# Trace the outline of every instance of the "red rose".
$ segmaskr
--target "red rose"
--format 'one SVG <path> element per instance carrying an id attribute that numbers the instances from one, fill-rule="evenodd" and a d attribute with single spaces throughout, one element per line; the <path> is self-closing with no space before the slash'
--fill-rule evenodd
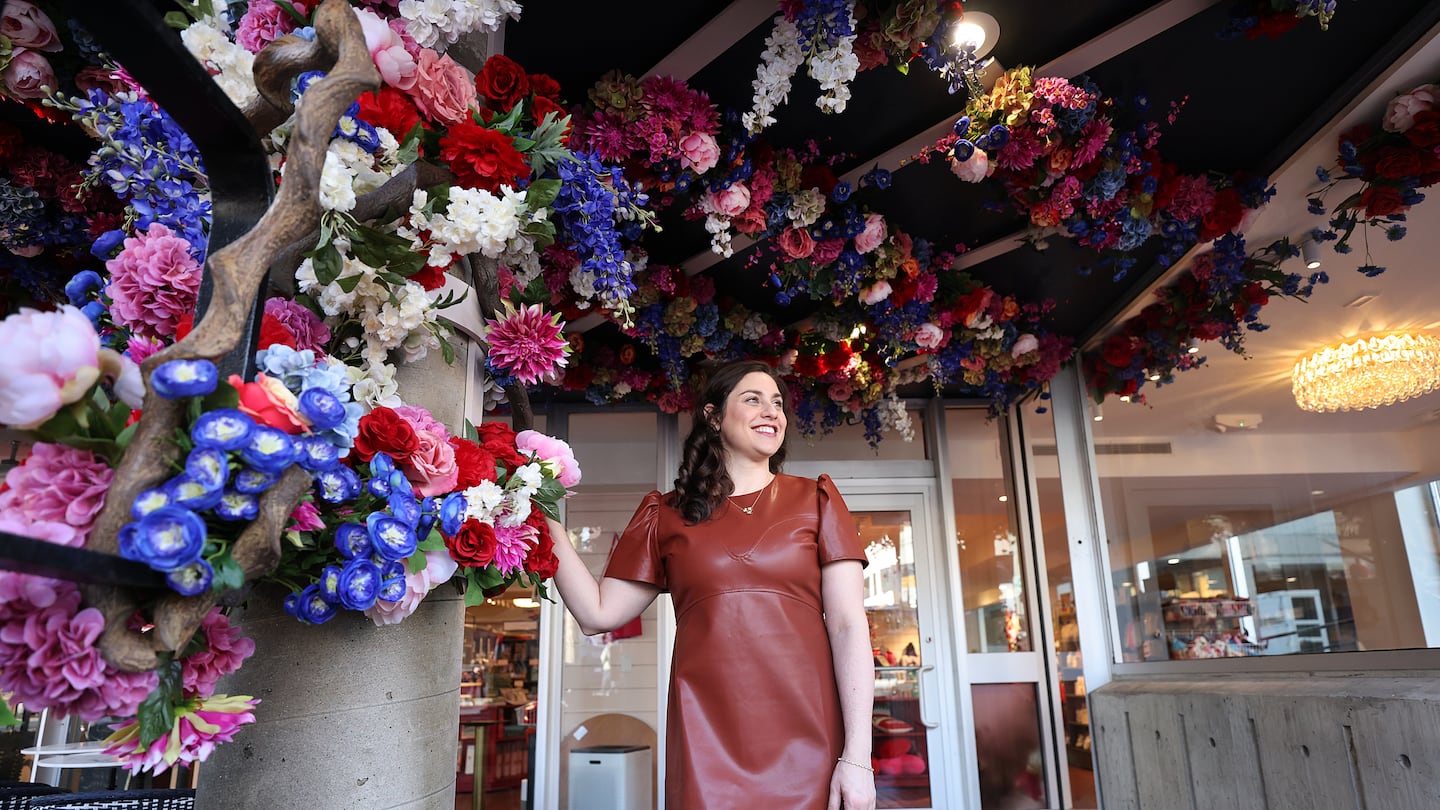
<path id="1" fill-rule="evenodd" d="M 360 419 L 358 433 L 354 442 L 354 455 L 360 462 L 369 462 L 376 453 L 384 453 L 397 462 L 408 460 L 419 448 L 419 440 L 412 425 L 389 407 L 378 407 Z"/>
<path id="2" fill-rule="evenodd" d="M 419 284 L 427 291 L 433 291 L 444 287 L 446 283 L 447 267 L 432 266 L 427 262 L 421 269 L 408 278 Z"/>
<path id="3" fill-rule="evenodd" d="M 1429 109 L 1415 114 L 1414 123 L 1410 129 L 1406 131 L 1405 136 L 1413 145 L 1423 148 L 1430 148 L 1440 144 L 1440 111 Z"/>
<path id="4" fill-rule="evenodd" d="M 1199 233 L 1200 241 L 1209 241 L 1233 230 L 1240 225 L 1246 209 L 1236 188 L 1232 187 L 1221 190 L 1215 194 L 1213 208 L 1203 216 Z"/>
<path id="5" fill-rule="evenodd" d="M 793 369 L 796 374 L 805 377 L 812 377 L 819 376 L 822 372 L 822 367 L 819 357 L 811 355 L 799 355 L 795 360 L 793 364 Z"/>
<path id="6" fill-rule="evenodd" d="M 1264 36 L 1272 39 L 1276 39 L 1299 24 L 1301 17 L 1293 12 L 1281 12 L 1283 13 L 1262 14 L 1257 17 L 1255 25 L 1245 32 L 1246 39 L 1254 40 Z"/>
<path id="7" fill-rule="evenodd" d="M 1420 153 L 1412 147 L 1385 146 L 1378 150 L 1375 171 L 1380 177 L 1390 179 L 1397 179 L 1408 176 L 1416 176 L 1420 173 L 1422 162 Z"/>
<path id="8" fill-rule="evenodd" d="M 539 73 L 529 75 L 528 79 L 531 92 L 538 98 L 545 98 L 550 101 L 559 102 L 561 87 L 557 80 L 547 74 Z"/>
<path id="9" fill-rule="evenodd" d="M 849 364 L 853 356 L 853 352 L 848 344 L 841 342 L 825 352 L 822 358 L 822 362 L 826 371 L 833 371 L 845 369 Z"/>
<path id="10" fill-rule="evenodd" d="M 389 86 L 384 86 L 380 90 L 363 94 L 358 99 L 360 107 L 359 118 L 375 126 L 387 129 L 398 140 L 403 140 L 406 136 L 421 120 L 417 107 L 403 92 Z"/>
<path id="11" fill-rule="evenodd" d="M 527 463 L 527 459 L 521 455 L 515 447 L 516 432 L 509 426 L 496 420 L 483 423 L 477 428 L 482 448 L 511 469 Z"/>
<path id="12" fill-rule="evenodd" d="M 530 83 L 525 70 L 513 60 L 500 54 L 489 57 L 476 79 L 476 90 L 487 99 L 489 107 L 501 113 L 507 112 L 520 100 L 530 94 Z"/>
<path id="13" fill-rule="evenodd" d="M 193 313 L 185 313 L 178 318 L 176 326 L 175 340 L 178 342 L 187 336 L 193 329 Z"/>
<path id="14" fill-rule="evenodd" d="M 497 193 L 502 185 L 518 188 L 521 182 L 529 177 L 530 169 L 523 156 L 514 146 L 510 136 L 469 122 L 462 122 L 451 127 L 447 135 L 440 140 L 440 158 L 457 174 L 457 182 L 463 186 Z"/>
<path id="15" fill-rule="evenodd" d="M 498 546 L 493 527 L 472 518 L 465 521 L 456 536 L 445 538 L 445 543 L 453 559 L 462 567 L 484 567 L 492 562 Z"/>
<path id="16" fill-rule="evenodd" d="M 1113 335 L 1104 342 L 1102 349 L 1102 356 L 1106 364 L 1115 368 L 1128 368 L 1132 363 L 1134 348 L 1130 338 L 1123 335 Z"/>
<path id="17" fill-rule="evenodd" d="M 296 349 L 296 338 L 293 332 L 273 316 L 266 314 L 263 318 L 257 348 L 264 349 L 276 344 L 280 344 Z"/>
<path id="18" fill-rule="evenodd" d="M 1360 199 L 1361 207 L 1365 209 L 1367 217 L 1382 217 L 1403 212 L 1409 208 L 1402 201 L 1400 193 L 1397 189 L 1387 186 L 1372 185 L 1362 192 Z"/>
<path id="19" fill-rule="evenodd" d="M 524 562 L 524 571 L 538 575 L 543 579 L 552 578 L 558 569 L 558 559 L 554 553 L 554 541 L 543 513 L 535 508 L 527 518 L 526 522 L 537 530 L 537 542 L 531 549 Z"/>
<path id="20" fill-rule="evenodd" d="M 472 441 L 452 436 L 450 443 L 454 449 L 458 475 L 456 490 L 465 490 L 478 485 L 484 481 L 494 481 L 496 477 L 496 461 L 493 455 Z"/>
<path id="21" fill-rule="evenodd" d="M 537 124 L 543 122 L 547 114 L 553 112 L 557 121 L 564 119 L 569 113 L 558 104 L 545 97 L 536 96 L 533 101 L 532 115 L 534 120 Z M 562 145 L 568 145 L 568 140 L 573 128 L 573 123 L 567 123 L 561 138 Z"/>

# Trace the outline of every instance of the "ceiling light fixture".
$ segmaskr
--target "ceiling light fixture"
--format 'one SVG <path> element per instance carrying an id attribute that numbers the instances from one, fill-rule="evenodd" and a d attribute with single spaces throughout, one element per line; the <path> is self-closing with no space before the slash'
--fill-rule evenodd
<path id="1" fill-rule="evenodd" d="M 1306 268 L 1312 270 L 1317 269 L 1321 266 L 1320 245 L 1312 239 L 1307 238 L 1301 242 L 1301 252 Z"/>
<path id="2" fill-rule="evenodd" d="M 1198 354 L 1201 350 L 1198 339 L 1192 339 L 1188 342 L 1186 350 L 1188 354 Z"/>
<path id="3" fill-rule="evenodd" d="M 1166 561 L 1170 565 L 1177 565 L 1181 562 L 1181 558 L 1171 558 Z"/>
<path id="4" fill-rule="evenodd" d="M 983 12 L 967 11 L 962 13 L 957 21 L 951 28 L 950 39 L 952 46 L 957 49 L 969 49 L 975 58 L 983 58 L 992 50 L 1000 32 L 998 21 L 991 15 Z"/>
<path id="5" fill-rule="evenodd" d="M 1092 420 L 1095 422 L 1102 422 L 1104 418 L 1102 407 L 1099 403 L 1094 403 L 1092 406 Z"/>
<path id="6" fill-rule="evenodd" d="M 511 601 L 512 607 L 524 609 L 533 609 L 539 607 L 540 603 L 536 599 L 529 597 L 517 597 Z"/>
<path id="7" fill-rule="evenodd" d="M 963 12 L 945 22 L 949 29 L 937 40 L 944 44 L 938 58 L 930 62 L 948 82 L 952 94 L 964 89 L 973 97 L 984 94 L 987 90 L 986 79 L 993 73 L 997 79 L 999 71 L 992 71 L 996 64 L 994 59 L 987 56 L 997 42 L 1000 31 L 998 21 L 992 16 L 983 12 Z"/>
<path id="8" fill-rule="evenodd" d="M 1292 392 L 1299 407 L 1307 411 L 1326 412 L 1372 409 L 1421 396 L 1440 387 L 1440 338 L 1424 334 L 1397 333 L 1385 335 L 1365 337 L 1324 347 L 1308 354 L 1296 362 L 1292 374 Z"/>
<path id="9" fill-rule="evenodd" d="M 998 497 L 998 501 L 1003 503 L 1008 501 L 1008 496 L 1006 495 L 1001 495 Z"/>

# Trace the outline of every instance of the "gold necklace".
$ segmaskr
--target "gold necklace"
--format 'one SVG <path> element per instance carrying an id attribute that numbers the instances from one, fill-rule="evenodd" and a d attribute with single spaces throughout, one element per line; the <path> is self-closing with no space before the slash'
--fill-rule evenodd
<path id="1" fill-rule="evenodd" d="M 758 490 L 755 497 L 750 506 L 740 506 L 737 504 L 733 504 L 733 496 L 730 496 L 732 500 L 732 505 L 735 505 L 739 510 L 748 515 L 753 514 L 753 510 L 758 504 L 759 499 L 763 496 L 764 492 L 769 486 L 769 481 L 767 484 Z M 774 480 L 772 477 L 771 482 Z"/>

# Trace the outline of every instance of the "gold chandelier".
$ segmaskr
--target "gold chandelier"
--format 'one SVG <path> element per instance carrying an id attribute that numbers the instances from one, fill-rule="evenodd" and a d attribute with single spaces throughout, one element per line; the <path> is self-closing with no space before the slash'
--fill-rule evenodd
<path id="1" fill-rule="evenodd" d="M 1440 338 L 1431 335 L 1402 333 L 1361 338 L 1325 347 L 1303 357 L 1295 364 L 1292 376 L 1292 390 L 1297 403 L 1303 410 L 1323 412 L 1371 409 L 1417 397 L 1440 387 Z"/>

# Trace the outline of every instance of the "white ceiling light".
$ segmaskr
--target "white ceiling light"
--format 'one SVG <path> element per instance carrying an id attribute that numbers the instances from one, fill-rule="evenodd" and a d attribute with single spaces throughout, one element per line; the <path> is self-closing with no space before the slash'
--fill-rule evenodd
<path id="1" fill-rule="evenodd" d="M 1312 239 L 1305 239 L 1301 244 L 1301 252 L 1306 268 L 1311 270 L 1318 269 L 1321 265 L 1320 246 Z"/>
<path id="2" fill-rule="evenodd" d="M 976 58 L 983 57 L 991 51 L 998 40 L 1000 32 L 998 21 L 992 16 L 983 12 L 965 11 L 958 22 L 952 29 L 952 44 L 958 48 L 968 46 L 972 48 Z"/>

